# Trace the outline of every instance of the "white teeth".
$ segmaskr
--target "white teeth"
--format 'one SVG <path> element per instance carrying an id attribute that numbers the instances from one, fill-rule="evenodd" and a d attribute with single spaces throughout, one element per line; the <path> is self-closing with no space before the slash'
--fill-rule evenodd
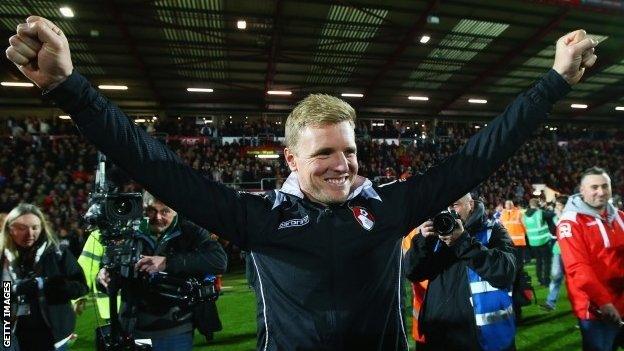
<path id="1" fill-rule="evenodd" d="M 343 178 L 331 178 L 324 180 L 327 182 L 332 184 L 341 185 L 345 183 L 346 181 L 346 177 L 341 177 Z"/>

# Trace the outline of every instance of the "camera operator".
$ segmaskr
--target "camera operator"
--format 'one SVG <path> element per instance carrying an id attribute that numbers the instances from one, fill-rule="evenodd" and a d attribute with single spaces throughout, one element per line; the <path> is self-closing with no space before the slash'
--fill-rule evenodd
<path id="1" fill-rule="evenodd" d="M 12 281 L 12 308 L 12 313 L 14 332 L 21 351 L 64 350 L 75 326 L 75 317 L 70 304 L 70 299 L 79 297 L 87 292 L 84 275 L 73 256 L 66 248 L 59 246 L 51 231 L 48 223 L 40 209 L 34 205 L 22 203 L 12 209 L 5 219 L 1 232 L 0 253 L 2 251 L 3 281 Z"/>
<path id="2" fill-rule="evenodd" d="M 442 236 L 436 232 L 432 221 L 425 222 L 421 228 L 421 235 L 416 235 L 412 240 L 412 245 L 405 258 L 407 278 L 414 282 L 429 280 L 424 302 L 419 315 L 420 330 L 425 338 L 424 350 L 515 350 L 515 325 L 511 298 L 509 293 L 516 271 L 512 240 L 502 225 L 487 220 L 483 203 L 473 200 L 470 194 L 466 195 L 452 204 L 452 208 L 462 220 L 458 218 L 454 229 L 449 235 Z"/>
<path id="3" fill-rule="evenodd" d="M 223 273 L 226 267 L 227 261 L 225 253 L 218 243 L 210 239 L 208 232 L 192 223 L 179 217 L 176 212 L 145 191 L 143 198 L 143 205 L 149 221 L 142 223 L 139 234 L 146 243 L 142 252 L 142 258 L 137 262 L 135 269 L 146 274 L 165 272 L 175 277 L 186 279 L 192 277 L 203 279 L 206 275 Z M 178 351 L 191 350 L 193 339 L 193 310 L 197 310 L 197 306 L 191 308 L 186 303 L 167 298 L 154 291 L 146 291 L 146 285 L 139 279 L 123 281 L 121 294 L 122 304 L 120 312 L 120 320 L 126 331 L 132 332 L 136 338 L 151 338 L 153 351 L 166 350 Z M 106 289 L 111 277 L 103 267 L 98 274 L 98 282 Z"/>

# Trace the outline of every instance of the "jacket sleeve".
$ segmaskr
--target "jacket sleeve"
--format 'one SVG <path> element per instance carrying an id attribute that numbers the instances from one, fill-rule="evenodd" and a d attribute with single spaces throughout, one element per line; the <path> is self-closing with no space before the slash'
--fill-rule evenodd
<path id="1" fill-rule="evenodd" d="M 61 248 L 61 254 L 59 258 L 59 266 L 62 271 L 61 275 L 48 277 L 45 284 L 44 289 L 45 294 L 48 301 L 64 301 L 78 298 L 84 295 L 89 291 L 86 283 L 84 274 L 77 262 L 75 258 L 67 248 Z"/>
<path id="2" fill-rule="evenodd" d="M 544 209 L 543 212 L 543 219 L 547 221 L 550 220 L 552 221 L 556 214 L 555 213 L 555 212 L 550 210 Z"/>
<path id="3" fill-rule="evenodd" d="M 69 113 L 83 135 L 108 157 L 113 162 L 159 199 L 178 212 L 204 228 L 218 233 L 242 246 L 247 232 L 247 208 L 256 202 L 247 200 L 256 196 L 235 191 L 219 183 L 210 181 L 181 160 L 173 151 L 149 135 L 142 129 L 134 124 L 127 115 L 91 86 L 91 84 L 75 70 L 66 81 L 43 96 L 57 103 L 60 108 Z"/>
<path id="4" fill-rule="evenodd" d="M 412 239 L 412 244 L 410 248 L 406 253 L 404 259 L 405 275 L 411 282 L 418 282 L 432 279 L 442 271 L 445 265 L 442 252 L 434 252 L 434 248 L 439 241 L 437 236 L 426 238 L 419 234 L 417 234 Z"/>
<path id="5" fill-rule="evenodd" d="M 584 234 L 582 226 L 576 222 L 571 220 L 561 220 L 557 227 L 557 235 L 568 283 L 574 285 L 587 294 L 589 300 L 599 306 L 612 302 L 609 292 L 596 276 L 592 267 L 591 258 L 587 249 L 587 244 L 584 239 Z"/>
<path id="6" fill-rule="evenodd" d="M 451 248 L 458 259 L 465 261 L 468 266 L 493 286 L 499 288 L 510 288 L 514 281 L 517 269 L 512 240 L 502 225 L 496 224 L 492 227 L 491 237 L 487 246 L 482 245 L 475 237 L 463 234 Z"/>
<path id="7" fill-rule="evenodd" d="M 221 274 L 225 272 L 227 265 L 227 255 L 219 243 L 210 238 L 208 231 L 191 223 L 184 224 L 183 234 L 186 240 L 193 238 L 192 251 L 167 256 L 166 272 L 171 274 L 184 275 L 194 275 Z"/>
<path id="8" fill-rule="evenodd" d="M 529 139 L 540 123 L 545 120 L 554 103 L 563 97 L 570 89 L 569 85 L 555 70 L 550 70 L 535 86 L 519 96 L 496 118 L 478 133 L 472 137 L 454 154 L 428 170 L 424 174 L 411 177 L 402 182 L 396 182 L 380 188 L 391 200 L 391 214 L 403 214 L 400 234 L 408 233 L 409 229 L 415 227 L 468 192 L 492 174 L 517 151 L 522 144 Z"/>

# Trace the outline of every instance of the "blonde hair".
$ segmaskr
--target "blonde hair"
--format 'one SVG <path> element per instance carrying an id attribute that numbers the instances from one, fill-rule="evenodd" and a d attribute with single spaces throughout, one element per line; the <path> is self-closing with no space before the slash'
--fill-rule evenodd
<path id="1" fill-rule="evenodd" d="M 39 218 L 41 225 L 41 233 L 39 237 L 41 239 L 43 235 L 44 240 L 48 242 L 48 244 L 58 247 L 58 241 L 52 232 L 51 227 L 46 217 L 38 207 L 34 205 L 26 203 L 19 204 L 8 213 L 5 218 L 0 231 L 0 254 L 6 249 L 10 251 L 16 259 L 19 255 L 17 248 L 10 234 L 10 226 L 18 217 L 29 214 L 32 214 Z"/>
<path id="2" fill-rule="evenodd" d="M 296 149 L 299 136 L 305 127 L 310 126 L 320 126 L 328 124 L 335 124 L 346 121 L 354 128 L 355 126 L 356 113 L 352 106 L 343 100 L 336 97 L 325 94 L 309 94 L 306 98 L 299 102 L 289 115 L 286 121 L 285 128 L 285 136 L 286 146 L 291 149 Z"/>

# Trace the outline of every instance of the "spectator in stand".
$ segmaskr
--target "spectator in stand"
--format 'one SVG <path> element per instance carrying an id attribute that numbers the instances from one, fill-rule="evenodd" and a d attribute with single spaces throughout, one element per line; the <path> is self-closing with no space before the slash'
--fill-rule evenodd
<path id="1" fill-rule="evenodd" d="M 55 137 L 40 136 L 40 145 L 35 141 L 21 138 L 0 140 L 0 178 L 4 177 L 4 183 L 0 182 L 0 211 L 8 211 L 22 201 L 31 201 L 44 207 L 50 206 L 47 202 L 66 206 L 62 209 L 58 208 L 63 228 L 70 228 L 72 223 L 66 223 L 64 218 L 71 220 L 70 212 L 75 211 L 79 216 L 84 213 L 82 196 L 90 191 L 95 160 L 95 150 L 77 135 L 71 123 L 57 119 L 49 121 L 50 133 Z M 624 136 L 612 133 L 584 131 L 567 126 L 558 130 L 556 135 L 549 131 L 539 132 L 533 141 L 522 147 L 517 155 L 504 165 L 500 171 L 479 186 L 478 191 L 490 205 L 503 202 L 505 198 L 514 198 L 519 184 L 524 189 L 524 197 L 520 200 L 528 202 L 533 182 L 545 183 L 549 186 L 563 192 L 572 192 L 582 169 L 588 168 L 596 161 L 602 166 L 624 163 Z M 413 172 L 423 172 L 433 164 L 447 156 L 476 131 L 471 125 L 457 123 L 438 123 L 438 130 L 452 130 L 453 138 L 441 139 L 433 146 L 428 139 L 406 145 L 388 145 L 362 138 L 358 142 L 360 173 L 372 179 L 383 176 L 389 166 L 395 174 L 402 175 L 410 166 Z M 241 155 L 243 148 L 240 144 L 220 145 L 217 138 L 192 146 L 183 145 L 172 139 L 168 142 L 183 158 L 210 178 L 214 168 L 233 166 L 232 161 L 236 157 L 244 167 L 242 188 L 260 188 L 260 178 L 274 178 L 287 173 L 284 163 L 279 161 L 263 161 Z M 279 133 L 280 125 L 262 122 L 252 122 L 250 117 L 249 123 L 257 131 Z M 624 193 L 624 182 L 615 180 L 624 179 L 624 168 L 618 168 L 612 175 L 614 182 L 614 193 Z M 370 121 L 358 121 L 359 129 L 370 131 Z M 75 183 L 72 177 L 77 170 L 83 170 L 89 176 L 80 176 Z M 159 120 L 156 126 L 157 130 L 167 123 L 174 124 L 175 120 L 167 122 Z M 26 162 L 19 162 L 12 156 L 19 153 Z M 195 120 L 180 120 L 192 127 Z M 509 184 L 506 179 L 518 179 L 517 184 Z M 272 172 L 264 172 L 265 165 L 271 165 Z M 557 139 L 568 138 L 566 143 L 558 144 Z M 13 126 L 19 122 L 13 121 L 4 124 Z M 596 160 L 595 153 L 601 153 L 602 157 Z M 423 127 L 420 123 L 412 129 Z M 619 202 L 614 197 L 614 205 Z M 39 124 L 40 131 L 43 120 Z"/>

